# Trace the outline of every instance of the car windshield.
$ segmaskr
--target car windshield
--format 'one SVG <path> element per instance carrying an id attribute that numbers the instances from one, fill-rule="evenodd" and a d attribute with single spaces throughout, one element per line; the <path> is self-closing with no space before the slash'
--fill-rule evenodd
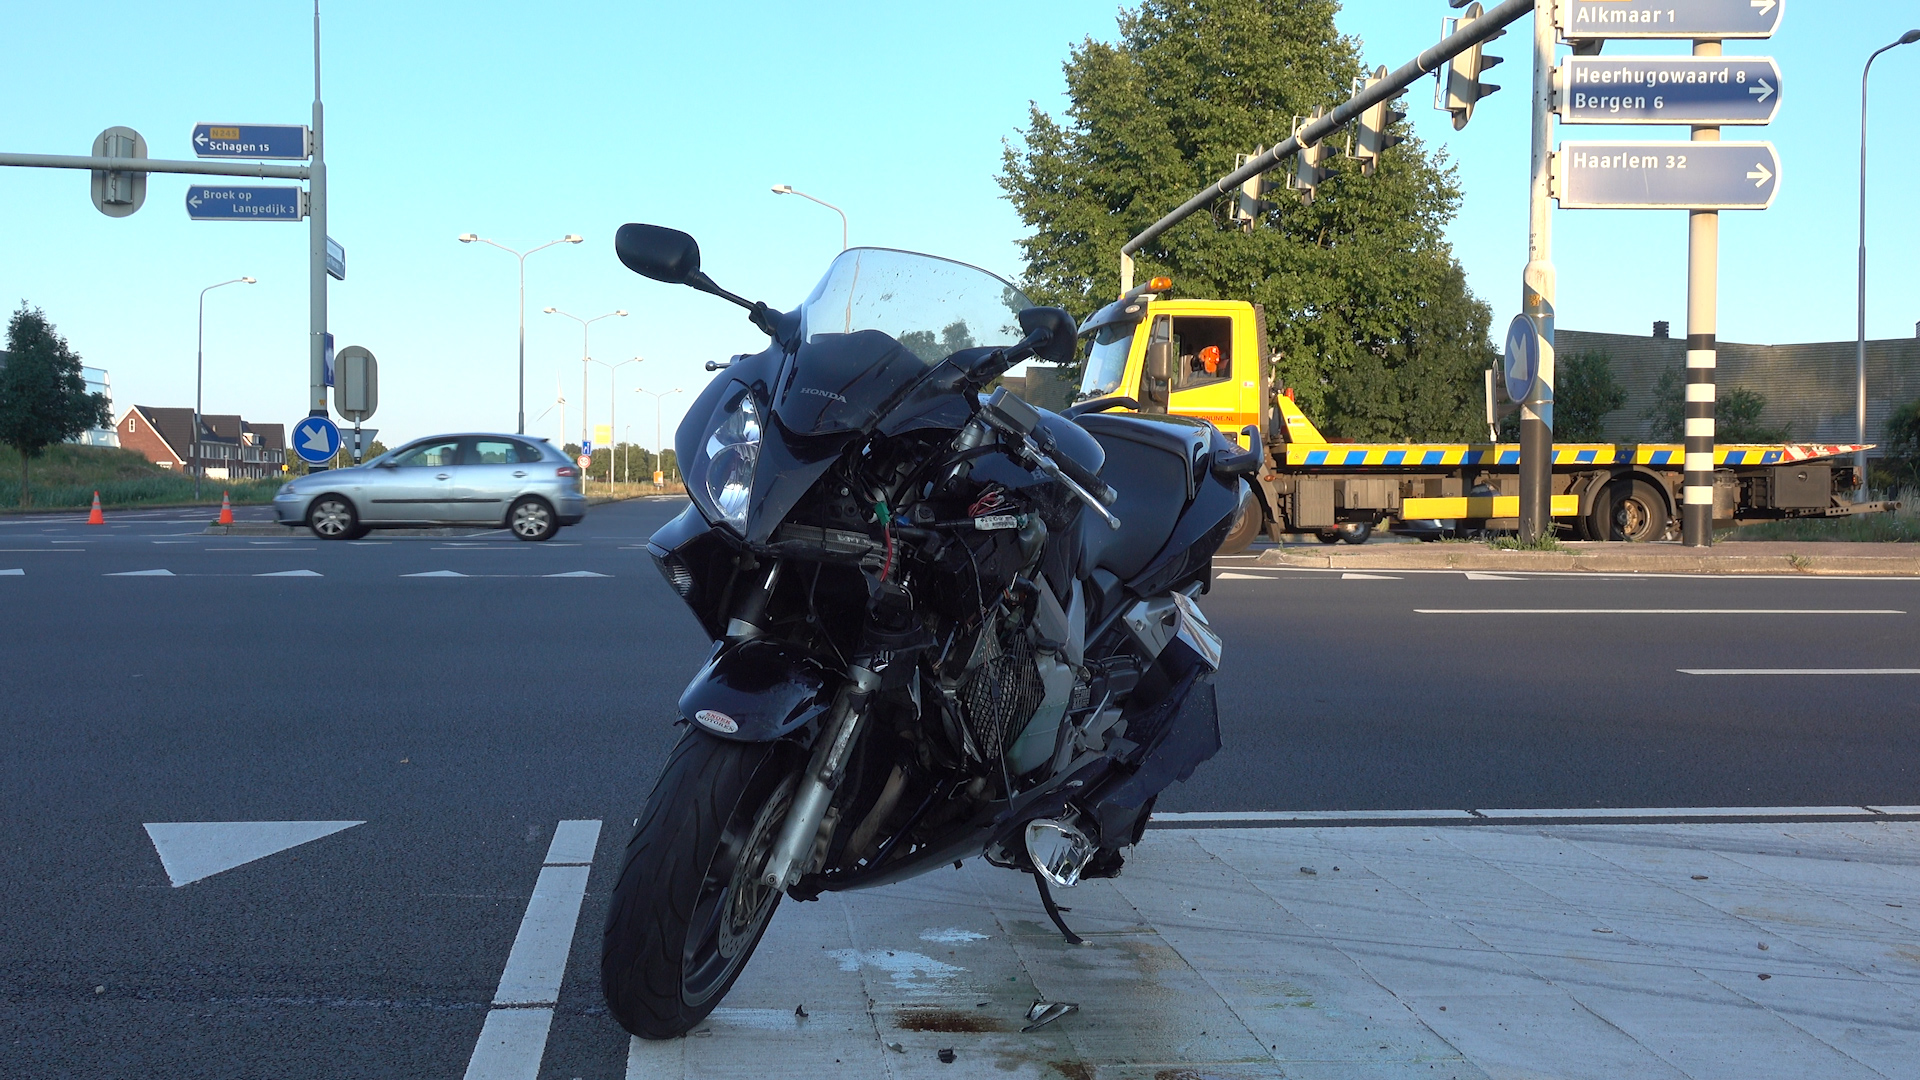
<path id="1" fill-rule="evenodd" d="M 974 266 L 932 256 L 881 248 L 852 248 L 840 254 L 801 307 L 803 342 L 814 343 L 825 337 L 875 329 L 890 336 L 929 367 L 959 350 L 980 346 L 1005 346 L 1017 343 L 1024 335 L 1018 324 L 1018 313 L 1034 305 L 1021 291 L 1007 281 Z"/>

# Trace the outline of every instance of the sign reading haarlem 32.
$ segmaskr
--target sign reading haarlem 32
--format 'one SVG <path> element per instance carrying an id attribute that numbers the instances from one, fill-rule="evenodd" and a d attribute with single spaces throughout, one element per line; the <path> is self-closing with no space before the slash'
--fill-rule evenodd
<path id="1" fill-rule="evenodd" d="M 1767 142 L 1564 142 L 1554 157 L 1554 194 L 1563 209 L 1626 209 L 1759 210 L 1768 208 L 1778 192 L 1780 165 L 1774 145 Z"/>
<path id="2" fill-rule="evenodd" d="M 1557 70 L 1557 110 L 1563 122 L 1575 124 L 1754 125 L 1770 124 L 1780 105 L 1781 74 L 1772 58 L 1695 56 L 1632 57 L 1571 56 Z"/>
<path id="3" fill-rule="evenodd" d="M 1691 39 L 1768 38 L 1776 32 L 1784 12 L 1785 0 L 1563 0 L 1560 11 L 1562 37 L 1568 40 L 1644 38 Z"/>

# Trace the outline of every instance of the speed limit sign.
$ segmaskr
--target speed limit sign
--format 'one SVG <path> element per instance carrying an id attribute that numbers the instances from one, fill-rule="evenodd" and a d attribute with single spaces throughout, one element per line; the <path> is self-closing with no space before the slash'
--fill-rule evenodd
<path id="1" fill-rule="evenodd" d="M 576 459 L 579 467 L 583 470 L 588 469 L 591 464 L 591 459 L 588 455 L 582 454 Z"/>

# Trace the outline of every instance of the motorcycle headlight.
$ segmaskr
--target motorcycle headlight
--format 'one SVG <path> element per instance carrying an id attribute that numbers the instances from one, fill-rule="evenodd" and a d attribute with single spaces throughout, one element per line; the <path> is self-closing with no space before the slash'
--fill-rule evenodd
<path id="1" fill-rule="evenodd" d="M 756 465 L 761 444 L 761 422 L 754 399 L 744 386 L 736 385 L 719 410 L 719 421 L 704 444 L 706 493 L 724 522 L 738 533 L 745 533 Z"/>

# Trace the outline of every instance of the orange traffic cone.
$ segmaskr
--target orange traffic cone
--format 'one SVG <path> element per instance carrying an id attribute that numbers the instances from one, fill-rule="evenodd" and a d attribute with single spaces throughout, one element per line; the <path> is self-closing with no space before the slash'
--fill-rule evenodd
<path id="1" fill-rule="evenodd" d="M 95 490 L 91 510 L 86 523 L 92 525 L 105 525 L 99 494 Z"/>
<path id="2" fill-rule="evenodd" d="M 221 525 L 234 525 L 234 519 L 231 507 L 229 493 L 223 490 L 222 504 L 217 523 Z"/>

